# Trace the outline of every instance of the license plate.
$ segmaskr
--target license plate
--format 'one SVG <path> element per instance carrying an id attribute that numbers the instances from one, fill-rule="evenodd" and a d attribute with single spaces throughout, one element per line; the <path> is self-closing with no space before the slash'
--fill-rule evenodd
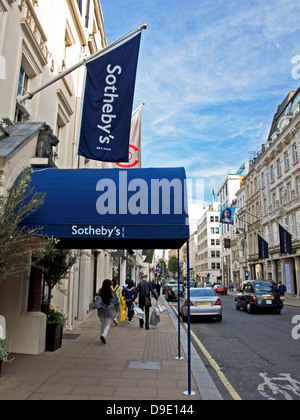
<path id="1" fill-rule="evenodd" d="M 274 302 L 271 300 L 266 300 L 266 304 L 272 304 Z"/>
<path id="2" fill-rule="evenodd" d="M 209 302 L 197 302 L 197 305 L 200 306 L 204 305 L 209 306 L 212 304 Z"/>

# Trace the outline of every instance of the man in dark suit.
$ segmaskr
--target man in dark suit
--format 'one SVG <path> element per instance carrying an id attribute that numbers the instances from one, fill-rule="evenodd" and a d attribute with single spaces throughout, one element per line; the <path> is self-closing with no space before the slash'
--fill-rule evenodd
<path id="1" fill-rule="evenodd" d="M 139 307 L 144 311 L 145 315 L 145 329 L 149 331 L 149 315 L 151 304 L 151 293 L 156 300 L 158 299 L 158 298 L 154 289 L 151 283 L 147 281 L 147 277 L 146 275 L 142 275 L 141 280 L 142 280 L 138 285 L 136 289 L 136 297 L 139 297 Z M 139 322 L 142 329 L 144 325 L 144 320 L 140 318 Z"/>

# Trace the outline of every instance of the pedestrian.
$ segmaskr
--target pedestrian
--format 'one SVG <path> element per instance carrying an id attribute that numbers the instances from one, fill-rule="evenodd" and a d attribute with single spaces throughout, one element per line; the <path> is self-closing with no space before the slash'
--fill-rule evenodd
<path id="1" fill-rule="evenodd" d="M 279 284 L 278 289 L 281 296 L 284 296 L 286 291 L 286 286 L 281 282 L 283 281 L 279 281 Z"/>
<path id="2" fill-rule="evenodd" d="M 151 283 L 147 281 L 147 277 L 146 275 L 142 275 L 141 282 L 137 285 L 135 296 L 140 298 L 139 299 L 139 308 L 143 310 L 145 314 L 145 329 L 149 331 L 149 313 L 151 305 L 151 293 L 155 299 L 158 300 L 158 298 L 155 292 Z M 144 324 L 144 320 L 140 318 L 139 323 L 140 327 L 143 328 Z"/>
<path id="3" fill-rule="evenodd" d="M 100 339 L 103 344 L 106 344 L 106 340 L 111 324 L 111 322 L 114 317 L 113 313 L 114 303 L 114 296 L 111 285 L 111 280 L 107 279 L 103 281 L 102 286 L 99 291 L 98 296 L 96 296 L 94 302 L 95 302 L 95 306 L 98 310 L 98 317 L 100 318 L 101 326 L 101 334 Z"/>
<path id="4" fill-rule="evenodd" d="M 118 326 L 118 322 L 121 311 L 120 304 L 122 300 L 122 297 L 121 288 L 119 284 L 119 281 L 117 277 L 114 277 L 112 281 L 112 288 L 114 295 L 114 315 L 115 315 L 113 320 L 116 326 L 117 324 Z"/>
<path id="5" fill-rule="evenodd" d="M 158 280 L 155 285 L 155 288 L 158 298 L 160 295 L 161 286 Z"/>
<path id="6" fill-rule="evenodd" d="M 135 290 L 134 283 L 132 280 L 128 280 L 126 285 L 123 289 L 123 296 L 124 296 L 126 300 L 127 314 L 128 323 L 131 325 L 134 312 L 133 309 L 133 302 L 135 298 Z"/>

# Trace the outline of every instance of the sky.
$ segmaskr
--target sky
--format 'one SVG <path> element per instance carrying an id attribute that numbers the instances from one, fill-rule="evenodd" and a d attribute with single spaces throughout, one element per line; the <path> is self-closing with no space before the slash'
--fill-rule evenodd
<path id="1" fill-rule="evenodd" d="M 133 110 L 145 101 L 142 116 L 142 167 L 185 167 L 187 178 L 202 186 L 194 198 L 193 218 L 197 219 L 203 206 L 213 202 L 212 191 L 217 192 L 227 173 L 237 171 L 267 140 L 273 117 L 279 104 L 291 90 L 296 90 L 300 84 L 300 31 L 300 0 L 109 0 L 101 0 L 107 42 L 111 43 L 144 23 L 148 24 L 148 28 L 142 32 Z"/>

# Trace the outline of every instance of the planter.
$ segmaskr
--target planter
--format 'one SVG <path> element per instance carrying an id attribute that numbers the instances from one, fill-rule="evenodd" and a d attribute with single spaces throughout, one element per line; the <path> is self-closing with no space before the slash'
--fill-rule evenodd
<path id="1" fill-rule="evenodd" d="M 46 351 L 54 351 L 61 347 L 62 345 L 62 340 L 63 328 L 61 325 L 55 324 L 47 324 L 46 333 Z"/>

